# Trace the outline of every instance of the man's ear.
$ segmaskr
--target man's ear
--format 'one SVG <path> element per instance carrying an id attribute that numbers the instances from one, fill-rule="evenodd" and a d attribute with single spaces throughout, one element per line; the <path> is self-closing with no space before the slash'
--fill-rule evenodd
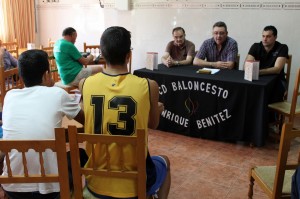
<path id="1" fill-rule="evenodd" d="M 44 73 L 43 72 L 42 81 L 43 86 L 47 78 L 48 71 L 46 71 Z"/>
<path id="2" fill-rule="evenodd" d="M 51 87 L 54 85 L 54 82 L 51 76 L 51 75 L 50 71 L 45 71 L 42 78 L 42 85 L 46 86 Z"/>
<path id="3" fill-rule="evenodd" d="M 128 54 L 127 52 L 126 59 L 126 65 L 129 63 L 132 53 L 131 49 Z"/>

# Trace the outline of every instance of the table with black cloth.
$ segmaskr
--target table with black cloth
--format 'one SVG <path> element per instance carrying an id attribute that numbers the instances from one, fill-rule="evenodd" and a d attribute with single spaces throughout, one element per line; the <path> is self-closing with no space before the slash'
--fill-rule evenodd
<path id="1" fill-rule="evenodd" d="M 256 146 L 263 146 L 267 135 L 268 111 L 267 107 L 277 76 L 275 75 L 260 76 L 258 80 L 248 81 L 244 80 L 244 71 L 223 69 L 215 74 L 200 74 L 196 72 L 201 68 L 194 66 L 181 66 L 169 68 L 159 63 L 158 70 L 139 69 L 134 71 L 135 75 L 155 80 L 159 86 L 160 97 L 159 101 L 164 103 L 165 109 L 161 114 L 158 129 L 165 131 L 173 132 L 194 137 L 201 137 L 201 138 L 232 142 L 239 141 L 252 143 Z"/>

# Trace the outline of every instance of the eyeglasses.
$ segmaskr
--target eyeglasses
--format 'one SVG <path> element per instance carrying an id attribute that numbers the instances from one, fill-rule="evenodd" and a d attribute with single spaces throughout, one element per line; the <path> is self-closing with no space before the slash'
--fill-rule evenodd
<path id="1" fill-rule="evenodd" d="M 132 51 L 133 49 L 131 46 L 130 50 Z"/>

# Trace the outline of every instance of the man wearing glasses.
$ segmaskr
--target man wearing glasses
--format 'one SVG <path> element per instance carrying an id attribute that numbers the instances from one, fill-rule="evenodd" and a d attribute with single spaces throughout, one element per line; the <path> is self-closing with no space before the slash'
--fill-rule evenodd
<path id="1" fill-rule="evenodd" d="M 193 60 L 193 58 L 195 55 L 195 46 L 192 42 L 185 39 L 185 30 L 181 27 L 175 27 L 172 32 L 173 38 L 174 40 L 169 42 L 166 48 L 165 53 L 162 57 L 161 59 L 162 63 L 168 67 L 170 67 L 178 65 L 187 65 L 192 64 Z"/>
<path id="2" fill-rule="evenodd" d="M 229 36 L 228 35 L 227 27 L 225 23 L 220 21 L 221 22 L 216 22 L 213 26 L 213 37 L 204 41 L 194 59 L 193 64 L 204 67 L 209 67 L 223 69 L 232 69 L 235 67 L 236 59 L 238 53 L 238 49 L 237 42 Z"/>

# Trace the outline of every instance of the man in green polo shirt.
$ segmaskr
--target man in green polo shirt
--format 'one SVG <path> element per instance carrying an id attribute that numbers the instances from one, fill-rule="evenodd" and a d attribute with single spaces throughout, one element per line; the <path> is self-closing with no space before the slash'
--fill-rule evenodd
<path id="1" fill-rule="evenodd" d="M 64 30 L 62 34 L 63 38 L 57 41 L 54 46 L 54 55 L 58 69 L 59 74 L 62 81 L 64 85 L 78 86 L 79 81 L 84 78 L 86 78 L 91 75 L 102 71 L 101 67 L 84 68 L 83 65 L 85 65 L 93 63 L 93 55 L 90 55 L 85 58 L 81 54 L 75 46 L 74 43 L 76 42 L 77 34 L 76 29 L 69 27 Z"/>

